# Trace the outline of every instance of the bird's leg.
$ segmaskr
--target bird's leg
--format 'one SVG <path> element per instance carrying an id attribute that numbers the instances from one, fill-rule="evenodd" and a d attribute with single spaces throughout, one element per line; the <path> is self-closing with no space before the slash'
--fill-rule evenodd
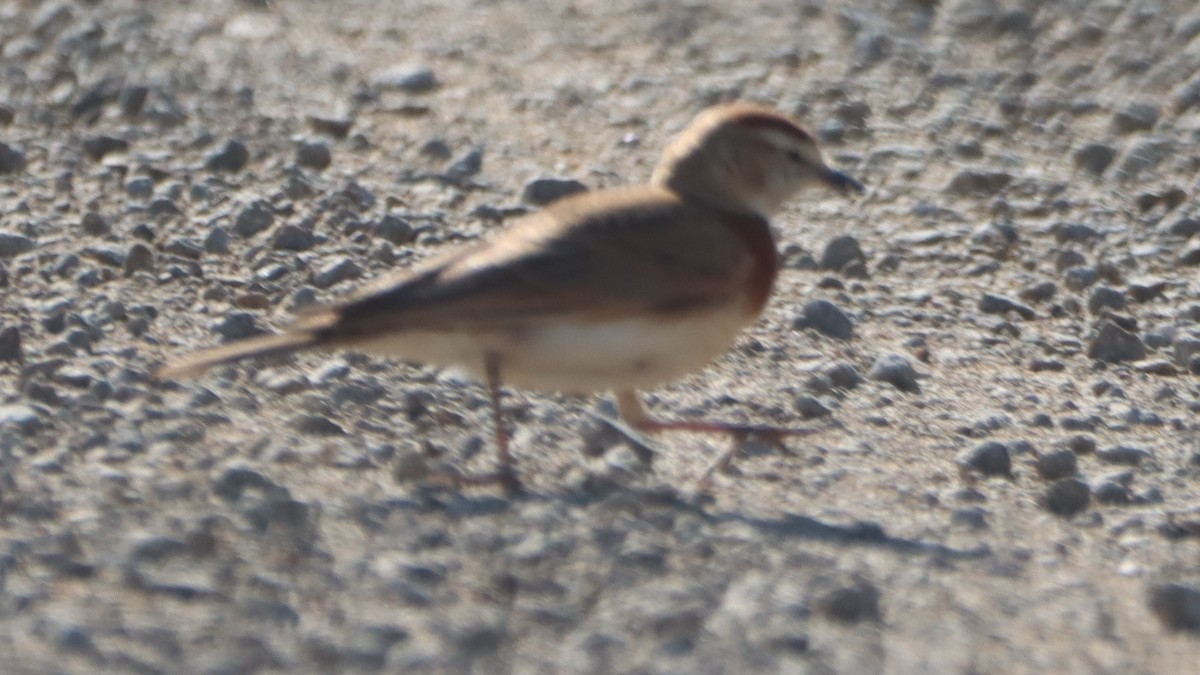
<path id="1" fill-rule="evenodd" d="M 492 351 L 485 355 L 485 370 L 493 414 L 498 463 L 497 480 L 510 492 L 520 492 L 520 483 L 509 447 L 509 434 L 505 425 L 501 400 L 501 384 L 500 357 Z"/>
<path id="2" fill-rule="evenodd" d="M 440 479 L 460 487 L 466 485 L 487 485 L 499 483 L 510 494 L 519 494 L 522 488 L 509 447 L 509 434 L 504 422 L 501 394 L 501 372 L 499 355 L 490 352 L 484 355 L 485 372 L 493 416 L 498 466 L 496 472 L 481 474 L 465 474 L 456 472 L 452 475 L 437 476 Z"/>
<path id="3" fill-rule="evenodd" d="M 702 433 L 722 433 L 731 435 L 733 443 L 702 475 L 700 482 L 705 484 L 716 471 L 726 471 L 732 462 L 742 452 L 744 441 L 750 437 L 758 437 L 769 443 L 785 454 L 793 454 L 783 442 L 786 437 L 811 435 L 817 433 L 818 429 L 794 428 L 782 428 L 772 426 L 721 422 L 704 420 L 662 420 L 651 417 L 646 411 L 635 391 L 628 390 L 615 392 L 619 416 L 637 430 L 649 433 L 664 431 L 684 431 Z"/>

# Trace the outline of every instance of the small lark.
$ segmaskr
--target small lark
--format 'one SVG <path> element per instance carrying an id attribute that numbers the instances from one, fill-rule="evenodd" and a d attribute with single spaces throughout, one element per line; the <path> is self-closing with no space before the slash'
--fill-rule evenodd
<path id="1" fill-rule="evenodd" d="M 763 311 L 776 277 L 779 258 L 767 218 L 803 187 L 818 183 L 842 192 L 863 191 L 860 182 L 826 165 L 812 136 L 788 118 L 767 108 L 730 103 L 705 111 L 668 145 L 648 185 L 591 192 L 561 199 L 486 241 L 454 250 L 414 269 L 385 278 L 337 304 L 309 310 L 282 333 L 222 345 L 187 356 L 156 371 L 158 379 L 190 375 L 220 363 L 305 349 L 349 349 L 421 363 L 464 367 L 484 377 L 490 389 L 500 467 L 495 479 L 514 489 L 518 486 L 500 406 L 500 384 L 576 393 L 613 389 L 623 421 L 642 431 L 673 429 L 730 433 L 737 436 L 760 431 L 777 436 L 802 432 L 701 421 L 663 421 L 648 416 L 635 391 L 670 381 L 711 363 Z"/>

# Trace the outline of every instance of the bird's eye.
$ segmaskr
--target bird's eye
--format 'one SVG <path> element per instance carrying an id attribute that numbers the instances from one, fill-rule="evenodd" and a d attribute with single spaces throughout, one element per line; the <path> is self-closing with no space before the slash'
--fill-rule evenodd
<path id="1" fill-rule="evenodd" d="M 788 159 L 793 162 L 798 164 L 803 163 L 804 159 L 800 152 L 795 150 L 786 150 L 785 153 Z"/>

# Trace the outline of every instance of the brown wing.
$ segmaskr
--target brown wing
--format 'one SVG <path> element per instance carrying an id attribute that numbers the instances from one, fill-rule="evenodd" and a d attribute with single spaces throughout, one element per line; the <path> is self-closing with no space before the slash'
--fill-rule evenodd
<path id="1" fill-rule="evenodd" d="M 327 309 L 339 317 L 323 331 L 322 337 L 338 341 L 395 330 L 451 330 L 503 328 L 549 316 L 574 316 L 583 322 L 640 315 L 648 311 L 683 312 L 733 301 L 758 281 L 756 259 L 765 243 L 771 257 L 771 276 L 774 272 L 774 248 L 765 220 L 747 216 L 715 216 L 711 211 L 684 204 L 669 193 L 657 189 L 642 188 L 581 195 L 558 202 L 485 243 L 374 286 L 339 305 Z"/>

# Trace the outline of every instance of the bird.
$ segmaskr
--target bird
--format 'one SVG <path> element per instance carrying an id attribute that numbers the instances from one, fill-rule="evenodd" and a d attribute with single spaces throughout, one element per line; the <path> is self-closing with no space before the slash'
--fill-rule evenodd
<path id="1" fill-rule="evenodd" d="M 488 238 L 462 245 L 411 268 L 390 274 L 331 304 L 306 308 L 282 332 L 252 337 L 205 349 L 164 364 L 153 375 L 159 380 L 189 377 L 218 364 L 307 350 L 350 350 L 415 363 L 464 369 L 483 380 L 489 391 L 499 469 L 478 482 L 496 481 L 513 491 L 521 490 L 502 410 L 501 386 L 580 394 L 612 390 L 621 424 L 642 433 L 675 430 L 728 433 L 737 438 L 757 431 L 774 437 L 802 431 L 698 420 L 663 420 L 648 415 L 637 392 L 676 380 L 713 362 L 764 312 L 776 279 L 780 257 L 769 219 L 804 188 L 821 186 L 842 194 L 863 193 L 863 184 L 826 163 L 814 137 L 792 118 L 767 106 L 735 101 L 702 110 L 665 148 L 647 184 L 587 191 L 559 199 Z"/>

